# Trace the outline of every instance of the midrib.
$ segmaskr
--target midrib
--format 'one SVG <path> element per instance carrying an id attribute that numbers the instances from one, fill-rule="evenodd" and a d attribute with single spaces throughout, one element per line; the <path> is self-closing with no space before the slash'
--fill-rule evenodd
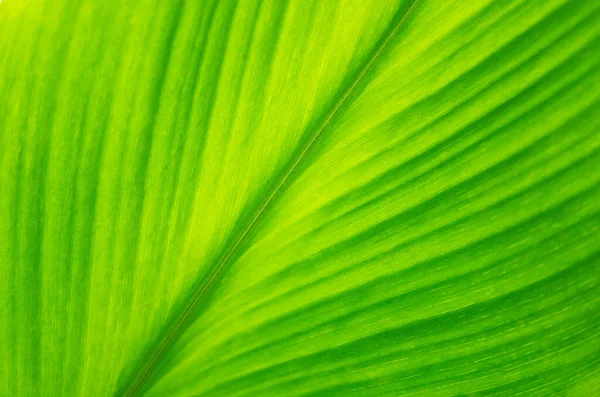
<path id="1" fill-rule="evenodd" d="M 182 311 L 171 323 L 166 325 L 164 335 L 158 342 L 140 368 L 134 374 L 131 381 L 120 395 L 124 397 L 131 397 L 139 394 L 144 388 L 145 384 L 150 378 L 163 356 L 173 345 L 188 326 L 187 321 L 198 306 L 214 287 L 222 275 L 227 269 L 239 248 L 246 239 L 261 217 L 269 208 L 275 197 L 284 191 L 286 186 L 292 181 L 291 175 L 296 169 L 326 130 L 343 107 L 350 102 L 373 67 L 389 47 L 397 33 L 404 24 L 420 0 L 408 0 L 396 13 L 386 32 L 379 41 L 364 65 L 359 71 L 350 84 L 343 92 L 332 108 L 318 125 L 302 148 L 295 153 L 279 180 L 258 207 L 254 214 L 234 243 L 218 258 L 207 275 L 194 286 L 191 298 Z"/>

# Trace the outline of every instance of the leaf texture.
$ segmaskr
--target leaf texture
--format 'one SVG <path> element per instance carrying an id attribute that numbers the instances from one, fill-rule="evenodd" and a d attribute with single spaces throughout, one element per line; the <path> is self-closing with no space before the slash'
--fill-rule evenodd
<path id="1" fill-rule="evenodd" d="M 571 0 L 523 1 L 357 0 L 178 1 L 4 0 L 0 5 L 0 317 L 0 396 L 452 396 L 461 395 L 592 396 L 600 391 L 600 57 L 600 2 Z"/>

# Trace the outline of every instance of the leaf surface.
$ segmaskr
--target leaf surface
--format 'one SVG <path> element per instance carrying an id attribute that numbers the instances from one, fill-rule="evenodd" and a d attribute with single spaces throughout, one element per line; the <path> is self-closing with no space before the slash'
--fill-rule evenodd
<path id="1" fill-rule="evenodd" d="M 432 0 L 336 1 L 180 1 L 4 0 L 0 5 L 0 311 L 1 372 L 0 396 L 316 396 L 593 395 L 600 387 L 600 52 L 600 3 L 574 0 L 469 2 Z"/>

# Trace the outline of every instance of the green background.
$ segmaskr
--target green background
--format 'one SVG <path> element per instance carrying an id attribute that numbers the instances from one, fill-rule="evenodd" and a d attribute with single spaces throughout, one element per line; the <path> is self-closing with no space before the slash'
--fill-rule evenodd
<path id="1" fill-rule="evenodd" d="M 8 396 L 440 396 L 600 396 L 600 2 L 592 0 L 324 0 L 3 0 L 0 4 L 0 396 Z"/>

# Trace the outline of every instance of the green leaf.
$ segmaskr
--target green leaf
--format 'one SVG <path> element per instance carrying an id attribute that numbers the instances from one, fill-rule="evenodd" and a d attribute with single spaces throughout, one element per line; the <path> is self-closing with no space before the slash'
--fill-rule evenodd
<path id="1" fill-rule="evenodd" d="M 600 2 L 573 0 L 326 0 L 125 0 L 2 0 L 0 8 L 0 396 L 484 396 L 593 396 L 600 392 L 600 53 Z"/>

